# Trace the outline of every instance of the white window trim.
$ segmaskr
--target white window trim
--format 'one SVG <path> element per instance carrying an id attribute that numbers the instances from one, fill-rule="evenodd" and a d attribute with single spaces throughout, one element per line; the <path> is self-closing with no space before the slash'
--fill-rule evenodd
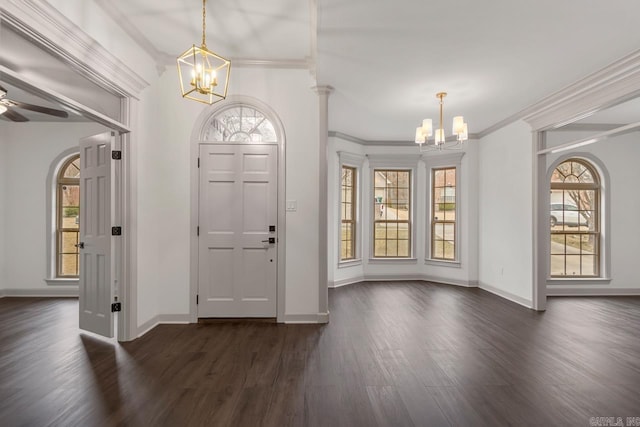
<path id="1" fill-rule="evenodd" d="M 73 147 L 64 151 L 53 160 L 48 171 L 46 185 L 46 249 L 46 259 L 47 271 L 44 280 L 48 285 L 55 286 L 78 286 L 79 279 L 75 278 L 60 278 L 56 277 L 56 254 L 57 250 L 56 246 L 57 202 L 57 178 L 61 168 L 69 158 L 80 154 L 79 147 Z"/>
<path id="2" fill-rule="evenodd" d="M 546 285 L 608 285 L 611 281 L 611 245 L 610 241 L 611 231 L 611 209 L 609 185 L 610 181 L 609 173 L 603 163 L 593 154 L 585 152 L 569 152 L 555 159 L 547 170 L 545 182 L 546 186 L 539 190 L 540 201 L 545 208 L 546 215 L 549 211 L 550 201 L 549 188 L 552 173 L 558 165 L 570 159 L 580 159 L 590 163 L 596 169 L 600 179 L 599 217 L 600 221 L 600 276 L 575 278 L 567 277 L 550 277 L 550 232 L 545 230 L 542 249 L 546 267 Z M 548 215 L 544 224 L 548 225 Z"/>
<path id="3" fill-rule="evenodd" d="M 426 165 L 427 177 L 426 217 L 425 226 L 426 230 L 425 253 L 426 254 L 424 263 L 428 265 L 458 268 L 462 268 L 461 259 L 461 247 L 462 241 L 461 234 L 461 211 L 462 177 L 463 173 L 462 168 L 462 162 L 465 152 L 458 152 L 449 154 L 434 156 L 423 156 Z M 447 168 L 448 167 L 455 167 L 456 171 L 456 228 L 454 244 L 455 246 L 455 260 L 444 260 L 431 258 L 431 242 L 432 232 L 431 228 L 433 187 L 433 169 Z"/>
<path id="4" fill-rule="evenodd" d="M 338 268 L 346 268 L 362 264 L 362 248 L 363 244 L 362 223 L 362 173 L 365 156 L 342 151 L 338 151 L 339 162 L 338 173 L 338 187 L 339 201 L 337 205 L 338 237 L 337 264 Z M 342 216 L 341 212 L 342 194 L 341 188 L 342 180 L 342 169 L 344 165 L 356 169 L 356 181 L 353 186 L 356 192 L 355 221 L 354 229 L 356 233 L 354 259 L 345 260 L 341 260 L 341 226 Z"/>
<path id="5" fill-rule="evenodd" d="M 410 222 L 411 228 L 411 244 L 409 257 L 388 258 L 384 257 L 374 257 L 374 251 L 375 243 L 374 234 L 375 213 L 373 209 L 369 209 L 370 230 L 368 231 L 369 237 L 369 258 L 368 262 L 371 264 L 382 263 L 389 263 L 404 264 L 416 262 L 415 254 L 416 254 L 417 229 L 416 225 L 417 207 L 417 171 L 420 158 L 413 155 L 366 154 L 369 162 L 369 178 L 370 186 L 367 201 L 373 195 L 375 184 L 375 178 L 374 174 L 376 169 L 390 169 L 407 170 L 411 171 L 411 218 Z"/>

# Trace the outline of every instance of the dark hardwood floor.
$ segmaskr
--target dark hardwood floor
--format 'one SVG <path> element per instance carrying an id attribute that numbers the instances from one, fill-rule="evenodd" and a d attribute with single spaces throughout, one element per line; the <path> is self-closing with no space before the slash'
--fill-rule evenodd
<path id="1" fill-rule="evenodd" d="M 161 325 L 133 343 L 116 344 L 78 332 L 76 299 L 0 298 L 0 426 L 91 426 L 114 425 L 139 426 L 451 426 L 589 426 L 591 417 L 640 417 L 640 298 L 551 298 L 546 312 L 539 314 L 480 290 L 416 282 L 367 282 L 330 291 L 331 324 L 325 325 L 285 325 L 262 322 L 211 322 L 192 325 Z"/>

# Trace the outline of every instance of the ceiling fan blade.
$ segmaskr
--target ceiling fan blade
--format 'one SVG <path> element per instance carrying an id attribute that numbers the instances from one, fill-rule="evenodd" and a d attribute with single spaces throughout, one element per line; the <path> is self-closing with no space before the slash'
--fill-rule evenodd
<path id="1" fill-rule="evenodd" d="M 41 113 L 59 117 L 64 118 L 68 118 L 68 113 L 65 111 L 50 108 L 21 102 L 12 100 L 11 101 L 14 105 L 20 108 Z"/>
<path id="2" fill-rule="evenodd" d="M 15 111 L 14 111 L 10 108 L 9 108 L 0 116 L 3 116 L 14 122 L 24 122 L 29 121 L 29 119 L 21 114 Z"/>

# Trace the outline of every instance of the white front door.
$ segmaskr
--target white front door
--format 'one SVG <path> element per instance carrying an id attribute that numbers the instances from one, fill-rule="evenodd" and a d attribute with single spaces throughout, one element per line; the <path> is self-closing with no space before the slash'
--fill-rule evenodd
<path id="1" fill-rule="evenodd" d="M 276 317 L 277 249 L 277 145 L 214 145 L 200 144 L 199 236 L 198 317 Z"/>
<path id="2" fill-rule="evenodd" d="M 80 139 L 80 247 L 79 284 L 79 327 L 84 330 L 108 337 L 113 337 L 114 331 L 113 313 L 111 311 L 111 303 L 113 299 L 113 289 L 111 281 L 112 264 L 111 243 L 111 182 L 112 178 L 111 158 L 112 134 L 107 133 Z"/>

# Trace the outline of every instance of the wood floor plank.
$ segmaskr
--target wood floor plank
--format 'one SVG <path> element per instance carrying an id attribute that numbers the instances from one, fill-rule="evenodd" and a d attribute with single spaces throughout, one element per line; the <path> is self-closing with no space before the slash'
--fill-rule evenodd
<path id="1" fill-rule="evenodd" d="M 292 325 L 234 320 L 182 325 L 161 325 L 133 342 L 120 344 L 79 332 L 77 299 L 0 298 L 0 424 L 4 426 L 332 426 L 505 426 L 588 425 L 590 417 L 640 417 L 640 297 L 599 298 L 567 297 L 549 299 L 547 312 L 537 313 L 483 291 L 422 282 L 365 282 L 330 291 L 331 324 L 325 325 Z"/>

